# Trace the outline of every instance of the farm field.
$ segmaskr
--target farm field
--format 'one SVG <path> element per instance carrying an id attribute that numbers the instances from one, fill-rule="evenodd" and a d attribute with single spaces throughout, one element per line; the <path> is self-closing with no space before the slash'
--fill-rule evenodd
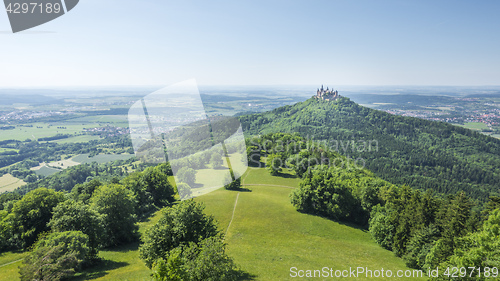
<path id="1" fill-rule="evenodd" d="M 489 129 L 487 125 L 483 123 L 479 122 L 468 122 L 463 125 L 459 125 L 461 126 L 469 129 L 474 130 L 480 131 L 484 129 Z"/>
<path id="2" fill-rule="evenodd" d="M 11 130 L 6 130 L 5 133 L 0 134 L 0 141 L 12 139 L 17 140 L 23 141 L 27 139 L 37 140 L 37 139 L 46 137 L 50 137 L 54 136 L 58 134 L 70 134 L 72 135 L 79 134 L 86 128 L 100 127 L 98 123 L 76 124 L 71 124 L 62 122 L 46 124 L 48 123 L 31 123 L 27 125 L 16 125 L 16 128 Z M 67 129 L 61 129 L 61 127 L 65 127 Z M 32 127 L 28 127 L 32 125 Z"/>
<path id="3" fill-rule="evenodd" d="M 68 120 L 65 122 L 72 123 L 102 123 L 113 124 L 116 126 L 123 127 L 128 126 L 128 116 L 126 115 L 97 115 L 95 116 L 88 116 L 80 117 Z"/>
<path id="4" fill-rule="evenodd" d="M 8 148 L 0 147 L 0 153 L 13 151 L 18 152 L 18 150 L 16 149 Z"/>
<path id="5" fill-rule="evenodd" d="M 91 135 L 77 135 L 77 136 L 51 141 L 49 142 L 62 144 L 69 143 L 80 143 L 89 142 L 93 140 L 99 140 L 100 138 L 99 136 Z"/>
<path id="6" fill-rule="evenodd" d="M 48 176 L 52 175 L 61 171 L 60 169 L 56 169 L 51 167 L 46 166 L 45 164 L 41 164 L 40 166 L 34 167 L 30 169 L 34 170 L 37 175 L 41 175 L 45 177 Z"/>
<path id="7" fill-rule="evenodd" d="M 134 157 L 134 154 L 99 154 L 95 156 L 89 158 L 89 154 L 81 154 L 71 158 L 72 161 L 77 162 L 81 164 L 96 162 L 99 164 L 119 160 L 126 160 L 132 157 Z"/>
<path id="8" fill-rule="evenodd" d="M 10 174 L 6 174 L 0 177 L 0 193 L 10 191 L 12 191 L 21 186 L 26 184 L 24 181 L 15 177 Z"/>

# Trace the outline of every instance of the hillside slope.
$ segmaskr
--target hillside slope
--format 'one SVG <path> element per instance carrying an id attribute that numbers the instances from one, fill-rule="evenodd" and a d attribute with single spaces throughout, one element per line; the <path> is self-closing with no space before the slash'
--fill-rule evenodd
<path id="1" fill-rule="evenodd" d="M 228 253 L 247 274 L 249 280 L 294 280 L 290 276 L 290 267 L 301 269 L 321 269 L 325 267 L 347 271 L 351 267 L 366 267 L 373 270 L 390 269 L 395 273 L 399 270 L 408 270 L 403 261 L 390 252 L 377 245 L 369 233 L 361 229 L 316 216 L 300 213 L 290 204 L 289 193 L 299 185 L 300 180 L 292 177 L 273 177 L 264 169 L 249 168 L 243 179 L 244 187 L 250 190 L 245 192 L 230 191 L 222 189 L 206 194 L 195 199 L 206 204 L 205 212 L 214 216 L 217 220 L 221 231 L 227 234 Z M 106 260 L 99 266 L 87 269 L 70 280 L 120 280 L 124 281 L 149 280 L 150 271 L 139 258 L 137 243 L 101 251 L 99 255 Z M 19 280 L 17 269 L 22 254 L 5 253 L 0 256 L 0 280 Z M 158 213 L 148 221 L 140 224 L 141 233 L 159 219 Z M 376 278 L 382 280 L 408 280 L 408 278 L 396 278 Z M 373 280 L 363 276 L 352 280 Z M 421 280 L 415 277 L 410 280 Z"/>
<path id="2" fill-rule="evenodd" d="M 410 117 L 398 116 L 361 106 L 344 97 L 334 101 L 327 101 L 312 99 L 289 106 L 280 107 L 270 112 L 241 116 L 240 120 L 246 134 L 254 135 L 278 132 L 298 132 L 304 137 L 317 140 L 327 140 L 328 144 L 342 154 L 354 158 L 362 158 L 359 162 L 378 176 L 395 184 L 406 184 L 414 188 L 431 189 L 441 193 L 448 194 L 463 190 L 474 198 L 484 201 L 491 195 L 498 195 L 500 184 L 500 140 L 492 138 L 470 130 L 445 123 L 431 121 Z"/>

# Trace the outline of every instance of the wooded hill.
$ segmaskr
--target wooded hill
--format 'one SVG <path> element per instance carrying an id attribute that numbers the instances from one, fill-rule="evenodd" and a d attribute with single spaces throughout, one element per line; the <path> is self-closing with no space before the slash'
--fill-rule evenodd
<path id="1" fill-rule="evenodd" d="M 405 184 L 418 189 L 430 189 L 445 194 L 454 194 L 462 189 L 470 196 L 484 202 L 492 195 L 498 195 L 500 184 L 500 140 L 463 128 L 442 122 L 437 122 L 410 117 L 399 116 L 361 106 L 344 97 L 333 101 L 311 99 L 289 106 L 284 106 L 268 112 L 241 116 L 240 120 L 245 134 L 256 135 L 277 132 L 297 132 L 304 137 L 317 140 L 326 140 L 327 144 L 350 158 L 363 158 L 358 162 L 382 178 L 394 184 Z"/>

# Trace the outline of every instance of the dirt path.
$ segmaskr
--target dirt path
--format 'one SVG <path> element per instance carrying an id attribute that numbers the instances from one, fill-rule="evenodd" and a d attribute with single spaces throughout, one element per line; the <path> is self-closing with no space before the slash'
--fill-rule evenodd
<path id="1" fill-rule="evenodd" d="M 14 261 L 1 265 L 0 264 L 0 268 L 14 263 L 24 260 L 25 259 L 21 259 Z"/>
<path id="2" fill-rule="evenodd" d="M 224 236 L 224 241 L 226 237 L 229 229 L 231 225 L 234 218 L 234 216 L 236 208 L 238 202 L 239 194 L 240 194 L 238 191 L 236 198 L 233 210 L 231 219 L 229 223 L 225 233 Z"/>

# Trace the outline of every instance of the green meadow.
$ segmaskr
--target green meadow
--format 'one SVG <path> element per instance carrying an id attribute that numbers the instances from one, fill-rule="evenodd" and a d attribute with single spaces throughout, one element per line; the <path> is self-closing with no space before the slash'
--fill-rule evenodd
<path id="1" fill-rule="evenodd" d="M 221 231 L 227 232 L 226 239 L 228 253 L 248 276 L 254 280 L 294 280 L 290 275 L 290 267 L 307 270 L 321 269 L 327 267 L 337 270 L 347 270 L 351 267 L 366 267 L 372 270 L 389 269 L 395 272 L 399 270 L 408 270 L 401 259 L 395 257 L 393 253 L 378 246 L 367 231 L 357 227 L 336 222 L 323 218 L 297 212 L 290 203 L 289 196 L 291 189 L 298 186 L 299 180 L 286 171 L 280 176 L 272 177 L 265 169 L 251 168 L 243 175 L 244 190 L 240 191 L 229 191 L 220 189 L 194 199 L 206 205 L 205 211 L 217 219 Z M 137 243 L 116 248 L 104 250 L 99 253 L 105 261 L 98 266 L 80 273 L 70 280 L 131 280 L 149 280 L 150 271 L 139 258 Z M 0 281 L 18 280 L 17 267 L 20 262 L 0 267 Z M 22 254 L 7 253 L 0 257 L 0 266 L 21 258 Z M 159 212 L 148 220 L 139 224 L 142 233 L 159 219 Z M 377 280 L 421 280 L 417 278 L 377 278 Z M 356 280 L 374 280 L 360 275 Z"/>

